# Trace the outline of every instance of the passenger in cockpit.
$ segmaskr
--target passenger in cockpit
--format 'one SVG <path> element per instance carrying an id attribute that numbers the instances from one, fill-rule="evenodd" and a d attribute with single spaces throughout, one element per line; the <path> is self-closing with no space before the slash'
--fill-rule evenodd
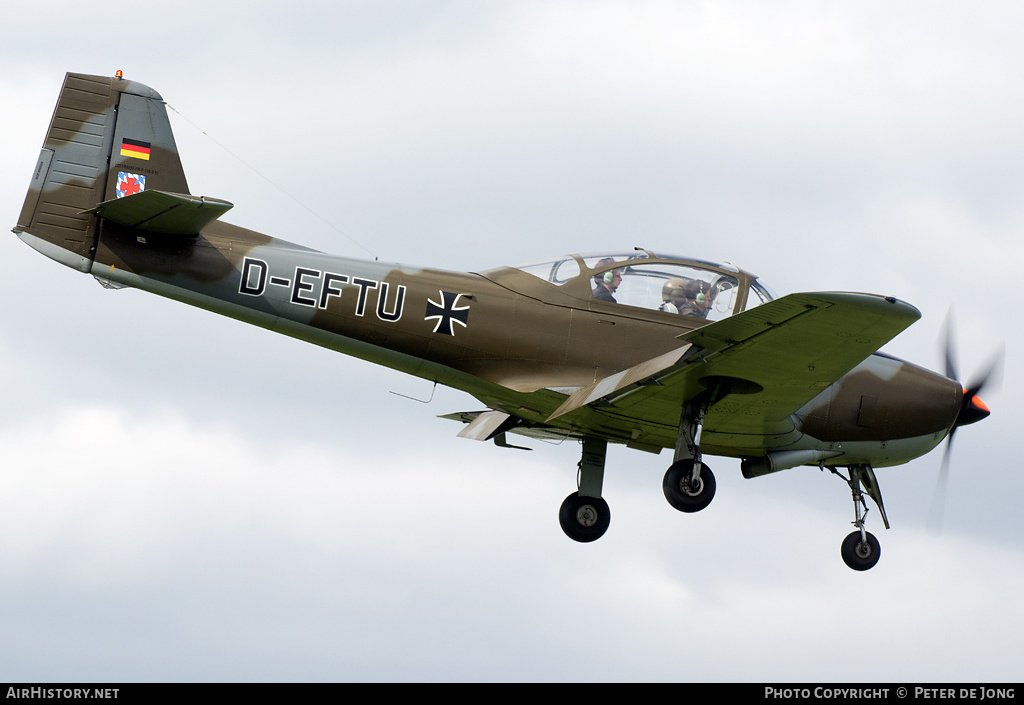
<path id="1" fill-rule="evenodd" d="M 686 302 L 684 291 L 687 282 L 679 278 L 674 278 L 666 281 L 662 288 L 662 293 L 663 303 L 659 306 L 659 310 L 672 313 L 679 313 L 681 308 Z"/>
<path id="2" fill-rule="evenodd" d="M 705 318 L 707 315 L 710 302 L 710 293 L 708 284 L 700 280 L 692 280 L 686 288 L 685 293 L 687 301 L 679 310 L 679 314 Z"/>
<path id="3" fill-rule="evenodd" d="M 663 286 L 662 292 L 663 302 L 659 310 L 695 317 L 705 318 L 710 301 L 709 288 L 705 282 L 698 280 L 669 279 Z"/>

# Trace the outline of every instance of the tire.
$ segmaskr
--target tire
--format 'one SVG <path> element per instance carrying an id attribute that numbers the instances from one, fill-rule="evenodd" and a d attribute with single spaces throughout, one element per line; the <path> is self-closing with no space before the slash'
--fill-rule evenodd
<path id="1" fill-rule="evenodd" d="M 714 497 L 716 489 L 716 483 L 714 475 L 708 466 L 701 462 L 699 482 L 695 488 L 690 481 L 694 464 L 694 460 L 681 460 L 676 462 L 666 471 L 663 482 L 663 490 L 666 498 L 670 505 L 679 511 L 690 513 L 701 511 L 709 505 Z"/>
<path id="2" fill-rule="evenodd" d="M 604 535 L 610 524 L 610 510 L 608 504 L 603 498 L 582 496 L 577 493 L 572 493 L 564 500 L 559 511 L 559 521 L 562 529 L 568 537 L 578 542 L 585 543 L 594 541 Z"/>
<path id="3" fill-rule="evenodd" d="M 841 555 L 847 566 L 854 570 L 865 571 L 876 565 L 880 557 L 880 545 L 875 536 L 870 533 L 866 533 L 867 543 L 861 541 L 861 531 L 854 531 L 843 540 L 841 548 Z"/>

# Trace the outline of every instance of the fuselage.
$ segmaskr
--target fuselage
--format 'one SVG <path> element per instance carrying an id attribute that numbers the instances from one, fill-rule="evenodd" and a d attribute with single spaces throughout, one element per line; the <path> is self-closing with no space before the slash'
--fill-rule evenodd
<path id="1" fill-rule="evenodd" d="M 678 337 L 707 323 L 701 319 L 595 300 L 590 293 L 590 272 L 580 273 L 577 288 L 553 285 L 514 268 L 465 273 L 334 256 L 220 222 L 208 226 L 199 237 L 139 235 L 137 231 L 108 223 L 101 231 L 89 271 L 108 286 L 130 286 L 174 299 L 466 391 L 488 406 L 535 424 L 564 429 L 567 435 L 598 420 L 609 439 L 650 450 L 674 446 L 679 417 L 636 419 L 620 415 L 614 407 L 592 409 L 547 421 L 569 392 L 678 347 Z M 731 429 L 712 406 L 705 424 L 704 449 L 709 454 L 756 458 L 782 451 L 777 466 L 815 462 L 866 462 L 878 466 L 903 463 L 932 449 L 946 434 L 956 418 L 962 390 L 956 382 L 890 356 L 875 353 L 765 435 Z M 736 271 L 745 286 L 749 275 Z"/>

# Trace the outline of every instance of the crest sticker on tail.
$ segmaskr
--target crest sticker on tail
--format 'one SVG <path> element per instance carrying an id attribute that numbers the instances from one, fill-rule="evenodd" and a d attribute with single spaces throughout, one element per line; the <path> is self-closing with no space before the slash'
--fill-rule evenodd
<path id="1" fill-rule="evenodd" d="M 116 187 L 116 198 L 121 198 L 145 191 L 145 183 L 146 179 L 145 175 L 135 174 L 119 171 Z"/>

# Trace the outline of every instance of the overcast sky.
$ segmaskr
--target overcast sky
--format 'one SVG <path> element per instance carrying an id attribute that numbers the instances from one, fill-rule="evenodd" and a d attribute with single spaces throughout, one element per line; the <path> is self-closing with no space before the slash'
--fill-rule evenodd
<path id="1" fill-rule="evenodd" d="M 1005 342 L 1003 387 L 984 395 L 993 416 L 958 433 L 942 534 L 925 531 L 942 451 L 877 473 L 893 529 L 885 531 L 872 504 L 868 527 L 881 539 L 882 560 L 866 574 L 848 570 L 838 552 L 854 516 L 847 485 L 811 467 L 744 481 L 734 459 L 710 458 L 719 486 L 714 504 L 698 515 L 681 515 L 666 504 L 659 485 L 671 457 L 611 448 L 604 481 L 613 523 L 600 542 L 576 545 L 557 526 L 558 504 L 574 489 L 579 447 L 528 441 L 530 453 L 455 438 L 460 426 L 436 416 L 481 406 L 463 393 L 439 389 L 427 405 L 388 392 L 428 399 L 430 384 L 137 291 L 113 291 L 32 251 L 12 235 L 0 239 L 0 390 L 0 678 L 17 681 L 328 680 L 1020 681 L 1024 638 L 1024 477 L 1018 470 L 1020 266 L 1024 252 L 1023 9 L 1018 3 L 501 2 L 176 3 L 138 3 L 110 14 L 45 0 L 6 8 L 0 87 L 5 115 L 0 133 L 0 211 L 13 228 L 65 73 L 126 74 L 166 98 L 191 190 L 235 203 L 225 220 L 332 253 L 471 271 L 575 252 L 650 249 L 734 262 L 778 291 L 853 290 L 900 296 L 924 316 L 885 350 L 933 369 L 942 369 L 939 340 L 947 311 L 954 309 L 961 372 L 967 382 Z"/>

